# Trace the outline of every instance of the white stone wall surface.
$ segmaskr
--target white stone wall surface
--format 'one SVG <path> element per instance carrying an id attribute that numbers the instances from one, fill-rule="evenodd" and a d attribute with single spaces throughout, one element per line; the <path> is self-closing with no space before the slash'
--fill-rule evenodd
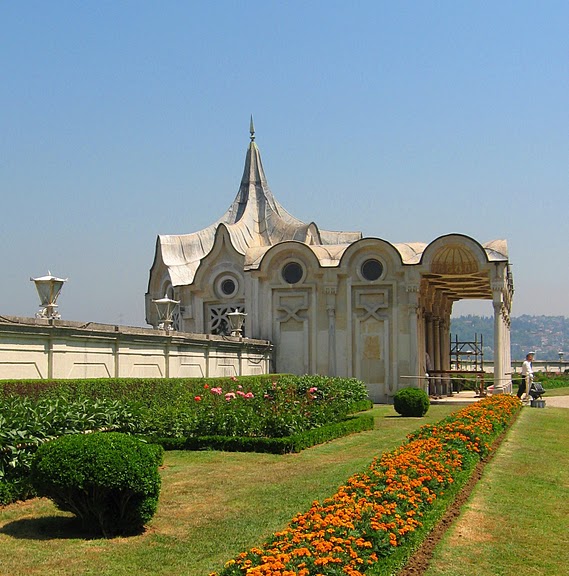
<path id="1" fill-rule="evenodd" d="M 273 348 L 270 342 L 263 340 L 187 333 L 101 324 L 3 316 L 0 320 L 0 379 L 57 379 L 135 377 L 211 377 L 262 374 L 270 372 Z"/>

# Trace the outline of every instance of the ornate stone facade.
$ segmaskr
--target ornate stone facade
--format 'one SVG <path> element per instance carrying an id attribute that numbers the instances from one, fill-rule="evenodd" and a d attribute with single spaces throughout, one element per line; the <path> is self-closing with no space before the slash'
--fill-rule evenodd
<path id="1" fill-rule="evenodd" d="M 315 373 L 362 378 L 368 385 L 372 399 L 386 402 L 401 386 L 426 386 L 427 355 L 443 386 L 450 363 L 449 328 L 453 302 L 464 299 L 488 299 L 494 302 L 495 316 L 496 355 L 495 390 L 508 389 L 510 379 L 509 324 L 513 286 L 505 240 L 498 240 L 483 245 L 461 233 L 442 236 L 429 243 L 392 244 L 379 238 L 363 238 L 360 232 L 333 232 L 320 230 L 314 222 L 307 224 L 293 217 L 279 204 L 268 187 L 252 127 L 239 193 L 225 214 L 208 228 L 191 234 L 158 237 L 146 298 L 147 323 L 156 325 L 157 317 L 151 301 L 166 294 L 180 301 L 179 329 L 188 332 L 226 334 L 225 314 L 236 309 L 247 313 L 244 336 L 272 341 L 275 347 L 273 371 L 295 373 Z"/>

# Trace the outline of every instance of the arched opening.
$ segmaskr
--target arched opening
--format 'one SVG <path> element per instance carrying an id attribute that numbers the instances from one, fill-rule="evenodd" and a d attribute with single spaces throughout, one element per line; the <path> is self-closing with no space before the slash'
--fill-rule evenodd
<path id="1" fill-rule="evenodd" d="M 449 395 L 457 388 L 456 381 L 467 378 L 471 381 L 469 386 L 483 396 L 488 380 L 493 379 L 495 391 L 509 390 L 511 378 L 510 340 L 510 313 L 513 288 L 509 266 L 504 258 L 492 260 L 473 243 L 467 239 L 446 237 L 438 244 L 434 242 L 424 262 L 425 268 L 421 275 L 421 299 L 424 311 L 423 338 L 427 361 L 431 366 L 430 390 L 436 396 Z M 483 322 L 472 317 L 479 314 L 486 318 Z"/>

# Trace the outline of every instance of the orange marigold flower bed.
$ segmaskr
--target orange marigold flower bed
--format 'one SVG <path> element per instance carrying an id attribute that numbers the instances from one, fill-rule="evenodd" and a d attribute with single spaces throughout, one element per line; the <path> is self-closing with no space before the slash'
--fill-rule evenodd
<path id="1" fill-rule="evenodd" d="M 229 561 L 221 572 L 210 576 L 311 576 L 364 576 L 370 566 L 393 553 L 396 548 L 406 544 L 410 535 L 422 526 L 422 519 L 432 508 L 434 502 L 474 460 L 487 454 L 493 441 L 513 420 L 521 405 L 516 397 L 502 395 L 485 399 L 454 413 L 436 424 L 422 427 L 408 437 L 408 442 L 398 448 L 375 459 L 367 470 L 348 479 L 333 496 L 321 502 L 315 502 L 307 512 L 297 515 L 283 531 L 277 533 L 260 548 L 254 548 Z"/>

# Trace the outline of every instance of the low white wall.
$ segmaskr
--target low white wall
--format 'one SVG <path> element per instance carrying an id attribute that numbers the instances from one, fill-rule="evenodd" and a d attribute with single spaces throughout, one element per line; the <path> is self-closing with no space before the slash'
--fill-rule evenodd
<path id="1" fill-rule="evenodd" d="M 112 325 L 2 316 L 0 320 L 0 379 L 53 379 L 124 377 L 209 377 L 265 374 L 271 371 L 272 344 L 268 341 L 174 332 Z"/>

